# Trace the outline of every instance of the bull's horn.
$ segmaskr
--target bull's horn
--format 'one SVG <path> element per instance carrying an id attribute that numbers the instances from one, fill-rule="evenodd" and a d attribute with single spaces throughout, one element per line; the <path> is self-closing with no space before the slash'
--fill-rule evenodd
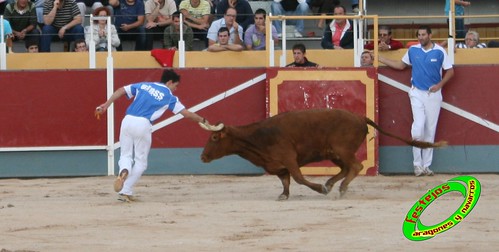
<path id="1" fill-rule="evenodd" d="M 215 126 L 207 123 L 203 123 L 199 122 L 200 127 L 206 130 L 211 131 L 219 131 L 223 129 L 224 128 L 224 124 L 223 123 L 219 123 L 219 124 Z"/>

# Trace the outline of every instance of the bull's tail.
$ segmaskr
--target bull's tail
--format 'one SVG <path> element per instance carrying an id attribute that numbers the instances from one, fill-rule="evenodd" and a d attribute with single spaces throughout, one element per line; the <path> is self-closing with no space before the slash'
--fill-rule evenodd
<path id="1" fill-rule="evenodd" d="M 366 122 L 369 126 L 370 125 L 383 134 L 388 136 L 399 140 L 409 145 L 420 148 L 435 148 L 447 146 L 447 142 L 445 141 L 441 141 L 434 143 L 427 142 L 414 140 L 412 139 L 405 139 L 385 131 L 381 128 L 374 122 L 370 119 L 366 117 Z"/>

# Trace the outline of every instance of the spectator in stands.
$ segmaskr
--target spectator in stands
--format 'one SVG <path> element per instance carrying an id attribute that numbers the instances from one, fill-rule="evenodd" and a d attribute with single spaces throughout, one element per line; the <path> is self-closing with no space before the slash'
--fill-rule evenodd
<path id="1" fill-rule="evenodd" d="M 253 22 L 254 24 L 253 17 L 253 11 L 248 1 L 246 0 L 222 0 L 218 3 L 216 12 L 217 14 L 217 18 L 222 18 L 225 13 L 229 7 L 235 8 L 237 12 L 236 22 L 242 27 L 244 32 Z"/>
<path id="2" fill-rule="evenodd" d="M 85 40 L 83 39 L 76 39 L 74 45 L 75 43 L 74 51 L 77 52 L 88 52 L 88 48 Z"/>
<path id="3" fill-rule="evenodd" d="M 306 0 L 273 0 L 271 7 L 271 11 L 274 16 L 284 15 L 291 16 L 305 16 L 309 11 L 309 7 Z M 303 37 L 304 27 L 304 20 L 300 19 L 298 20 L 286 20 L 286 24 L 295 24 L 294 36 L 299 38 Z M 282 36 L 282 20 L 276 20 L 272 22 L 276 28 L 278 33 L 278 37 Z"/>
<path id="4" fill-rule="evenodd" d="M 361 66 L 365 67 L 368 66 L 373 66 L 374 57 L 372 53 L 369 51 L 363 51 L 361 55 Z"/>
<path id="5" fill-rule="evenodd" d="M 152 50 L 153 48 L 154 39 L 161 39 L 164 35 L 165 28 L 173 23 L 171 16 L 173 13 L 177 11 L 177 8 L 174 0 L 147 0 L 145 4 L 146 26 L 145 24 L 146 38 L 146 50 Z"/>
<path id="6" fill-rule="evenodd" d="M 7 5 L 4 15 L 4 19 L 8 20 L 11 26 L 14 37 L 13 38 L 14 41 L 19 40 L 24 40 L 29 37 L 33 37 L 39 40 L 40 38 L 40 32 L 37 28 L 37 21 L 35 4 L 27 0 L 16 0 L 16 1 Z"/>
<path id="7" fill-rule="evenodd" d="M 247 50 L 266 50 L 266 24 L 265 26 L 266 11 L 263 9 L 256 9 L 254 17 L 254 24 L 250 25 L 244 34 L 244 43 Z M 272 25 L 271 29 L 272 33 L 272 38 L 277 44 L 278 39 L 276 27 Z"/>
<path id="8" fill-rule="evenodd" d="M 464 20 L 461 16 L 465 15 L 464 14 L 464 7 L 470 6 L 472 2 L 460 0 L 447 0 L 446 1 L 444 11 L 446 16 L 448 16 L 451 9 L 450 4 L 451 1 L 455 2 L 455 20 L 456 38 L 460 38 L 461 39 L 465 37 L 465 29 Z M 448 18 L 446 22 L 449 22 Z"/>
<path id="9" fill-rule="evenodd" d="M 229 7 L 226 12 L 223 18 L 213 21 L 208 31 L 207 37 L 208 39 L 208 45 L 212 45 L 219 41 L 217 41 L 218 36 L 217 35 L 221 27 L 227 27 L 229 31 L 229 44 L 236 44 L 243 45 L 243 29 L 235 20 L 237 16 L 237 12 L 235 8 Z"/>
<path id="10" fill-rule="evenodd" d="M 183 15 L 185 24 L 192 28 L 195 37 L 205 42 L 205 46 L 208 47 L 207 32 L 210 26 L 210 3 L 205 0 L 185 0 L 180 3 L 179 8 L 180 11 Z"/>
<path id="11" fill-rule="evenodd" d="M 173 25 L 168 26 L 164 31 L 163 48 L 174 50 L 178 50 L 179 47 L 178 44 L 180 40 L 180 12 L 178 11 L 172 14 Z M 183 27 L 183 37 L 185 44 L 185 51 L 193 51 L 193 33 L 192 28 L 184 24 Z"/>
<path id="12" fill-rule="evenodd" d="M 402 43 L 402 42 L 392 39 L 392 32 L 390 27 L 386 25 L 383 25 L 378 27 L 378 38 L 379 36 L 378 45 L 378 49 L 381 51 L 396 50 L 400 49 L 404 47 Z M 372 41 L 364 46 L 364 49 L 371 50 L 375 49 L 374 48 L 374 41 Z"/>
<path id="13" fill-rule="evenodd" d="M 226 27 L 220 27 L 218 33 L 218 38 L 216 43 L 210 45 L 207 50 L 211 52 L 230 51 L 241 51 L 244 49 L 242 45 L 241 44 L 233 43 L 230 42 L 229 29 Z"/>
<path id="14" fill-rule="evenodd" d="M 135 40 L 135 51 L 142 51 L 146 50 L 146 37 L 144 24 L 145 16 L 145 6 L 143 0 L 110 0 L 109 3 L 114 9 L 115 21 L 115 25 L 121 42 L 117 49 L 118 51 L 122 51 L 122 47 L 123 41 L 128 40 Z"/>
<path id="15" fill-rule="evenodd" d="M 98 8 L 103 6 L 103 3 L 100 1 L 102 0 L 76 0 L 76 1 L 82 17 L 82 22 L 84 25 L 85 16 L 87 11 L 87 7 L 90 7 L 92 10 L 92 12 L 96 10 Z M 112 9 L 112 7 L 108 7 L 110 8 L 111 11 Z"/>
<path id="16" fill-rule="evenodd" d="M 29 53 L 38 53 L 39 51 L 39 38 L 29 37 L 26 40 L 25 38 L 25 43 L 26 51 Z"/>
<path id="17" fill-rule="evenodd" d="M 13 53 L 12 46 L 13 48 L 13 42 L 12 40 L 13 36 L 12 29 L 8 20 L 4 19 L 3 20 L 3 24 L 4 34 L 0 34 L 4 39 L 5 44 L 6 42 L 7 52 Z"/>
<path id="18" fill-rule="evenodd" d="M 304 44 L 298 43 L 300 44 L 295 44 L 292 49 L 293 52 L 294 62 L 287 65 L 285 66 L 288 67 L 319 67 L 319 65 L 313 62 L 309 61 L 308 60 L 306 56 L 306 48 Z"/>
<path id="19" fill-rule="evenodd" d="M 51 47 L 50 49 L 52 38 L 56 35 L 61 39 L 70 42 L 75 40 L 84 38 L 84 32 L 81 15 L 76 3 L 74 0 L 46 0 L 44 6 L 43 12 L 44 24 L 42 31 L 40 43 L 40 52 L 51 52 Z"/>
<path id="20" fill-rule="evenodd" d="M 85 40 L 87 45 L 90 45 L 91 41 L 91 35 L 93 32 L 93 40 L 95 44 L 95 51 L 108 51 L 108 39 L 112 39 L 111 40 L 112 51 L 116 51 L 116 49 L 121 43 L 120 39 L 118 35 L 117 30 L 114 25 L 110 24 L 111 34 L 109 37 L 108 33 L 108 27 L 107 20 L 94 20 L 93 31 L 90 26 L 85 26 Z M 101 7 L 97 8 L 93 13 L 93 16 L 98 17 L 107 17 L 111 16 L 110 10 L 106 7 Z"/>
<path id="21" fill-rule="evenodd" d="M 307 4 L 308 4 L 310 9 L 317 8 L 318 8 L 318 13 L 321 15 L 331 15 L 334 8 L 336 6 L 340 5 L 340 1 L 338 0 L 307 0 Z M 317 27 L 323 29 L 324 27 L 325 19 L 319 19 Z"/>
<path id="22" fill-rule="evenodd" d="M 485 48 L 488 46 L 484 43 L 480 43 L 479 39 L 479 35 L 478 32 L 474 31 L 468 31 L 466 34 L 464 43 L 461 42 L 461 43 L 456 44 L 456 48 Z"/>
<path id="23" fill-rule="evenodd" d="M 354 47 L 353 34 L 353 24 L 351 20 L 340 18 L 342 19 L 335 19 L 326 26 L 324 34 L 321 42 L 321 46 L 325 49 L 351 49 Z M 346 10 L 344 6 L 336 6 L 334 9 L 334 15 L 342 16 L 346 14 Z"/>

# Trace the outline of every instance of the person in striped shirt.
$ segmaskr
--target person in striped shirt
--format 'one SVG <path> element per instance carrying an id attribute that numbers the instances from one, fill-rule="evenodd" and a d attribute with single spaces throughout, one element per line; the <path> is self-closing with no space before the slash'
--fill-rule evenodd
<path id="1" fill-rule="evenodd" d="M 466 34 L 464 44 L 463 42 L 456 44 L 456 48 L 485 48 L 488 46 L 484 43 L 480 43 L 479 39 L 479 35 L 478 32 L 474 31 L 468 31 Z"/>
<path id="2" fill-rule="evenodd" d="M 75 0 L 46 0 L 43 9 L 43 17 L 44 25 L 42 29 L 40 44 L 40 52 L 51 52 L 51 42 L 54 36 L 58 36 L 62 40 L 69 42 L 79 39 L 84 39 L 84 32 L 81 15 Z"/>

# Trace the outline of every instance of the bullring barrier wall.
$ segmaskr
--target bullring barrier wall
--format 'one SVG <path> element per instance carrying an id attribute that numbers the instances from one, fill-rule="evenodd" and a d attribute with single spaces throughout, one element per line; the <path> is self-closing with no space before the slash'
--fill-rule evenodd
<path id="1" fill-rule="evenodd" d="M 69 176 L 94 175 L 106 175 L 105 120 L 96 120 L 93 116 L 94 107 L 106 99 L 106 70 L 51 70 L 47 71 L 0 71 L 0 82 L 4 95 L 0 110 L 3 122 L 0 126 L 0 177 Z M 437 132 L 437 140 L 447 140 L 451 146 L 436 151 L 433 168 L 437 173 L 496 172 L 499 168 L 499 117 L 497 98 L 499 73 L 497 65 L 457 65 L 455 69 L 456 75 L 444 88 L 444 103 Z M 255 80 L 251 85 L 221 102 L 200 110 L 200 114 L 212 120 L 222 120 L 226 123 L 238 125 L 265 119 L 268 104 L 266 92 L 267 68 L 237 69 L 233 68 L 207 69 L 178 69 L 182 76 L 182 83 L 177 93 L 183 103 L 190 107 L 196 105 L 243 83 Z M 201 164 L 199 155 L 209 133 L 201 130 L 195 124 L 186 120 L 181 120 L 155 132 L 148 174 L 261 174 L 262 170 L 237 157 L 232 156 L 219 163 Z M 410 71 L 396 71 L 380 66 L 378 75 L 379 81 L 379 95 L 375 97 L 379 105 L 379 123 L 385 129 L 400 135 L 410 137 L 411 115 L 408 98 L 404 88 L 409 86 Z M 379 173 L 412 173 L 411 148 L 380 135 L 379 162 Z M 159 80 L 161 69 L 115 69 L 115 87 L 142 80 Z M 119 131 L 119 124 L 128 102 L 123 99 L 116 103 L 115 132 Z M 51 148 L 42 150 L 49 145 L 59 147 L 82 145 L 94 147 L 86 150 L 79 149 L 68 151 Z M 36 151 L 26 151 L 26 147 L 41 148 Z"/>

